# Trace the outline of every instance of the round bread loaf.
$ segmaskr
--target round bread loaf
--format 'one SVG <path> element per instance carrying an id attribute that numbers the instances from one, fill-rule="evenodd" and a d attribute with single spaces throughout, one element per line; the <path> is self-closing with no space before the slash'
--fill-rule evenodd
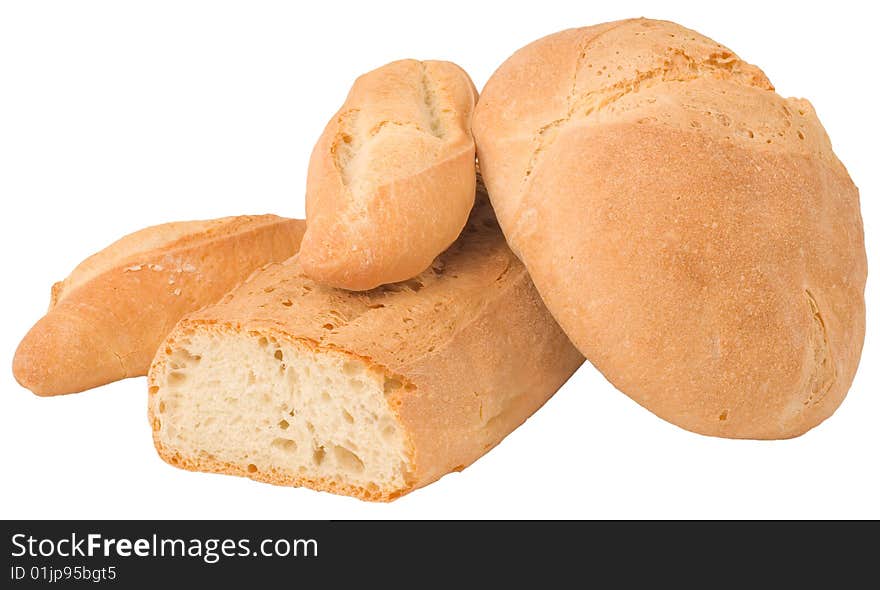
<path id="1" fill-rule="evenodd" d="M 662 418 L 694 432 L 723 437 L 772 439 L 798 436 L 831 415 L 843 399 L 855 375 L 864 336 L 866 261 L 858 192 L 807 100 L 781 98 L 762 71 L 708 38 L 670 22 L 636 19 L 559 32 L 520 49 L 497 70 L 484 89 L 475 113 L 474 130 L 480 167 L 501 225 L 514 252 L 523 260 L 548 308 L 581 352 L 619 389 Z"/>

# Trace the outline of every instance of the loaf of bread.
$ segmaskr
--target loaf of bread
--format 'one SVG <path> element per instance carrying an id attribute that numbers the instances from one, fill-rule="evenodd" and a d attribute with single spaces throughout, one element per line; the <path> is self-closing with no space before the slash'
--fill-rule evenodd
<path id="1" fill-rule="evenodd" d="M 475 147 L 470 128 L 477 93 L 468 75 L 458 66 L 449 62 L 404 60 L 393 62 L 357 78 L 342 108 L 333 116 L 313 150 L 308 171 L 306 202 L 308 228 L 302 244 L 300 263 L 309 277 L 324 285 L 359 290 L 409 279 L 426 269 L 460 234 L 475 199 Z"/>
<path id="2" fill-rule="evenodd" d="M 213 303 L 263 265 L 284 260 L 296 252 L 304 230 L 304 222 L 270 215 L 229 217 L 214 220 L 169 223 L 147 228 L 126 236 L 84 261 L 66 279 L 52 286 L 50 309 L 30 330 L 17 349 L 13 363 L 13 372 L 19 383 L 39 395 L 55 395 L 77 392 L 128 377 L 145 375 L 160 342 L 184 314 Z"/>
<path id="3" fill-rule="evenodd" d="M 843 399 L 855 374 L 864 337 L 866 261 L 857 189 L 835 153 L 809 101 L 779 97 L 763 72 L 712 40 L 673 23 L 636 19 L 565 31 L 545 37 L 516 52 L 491 76 L 473 118 L 479 161 L 497 216 L 510 244 L 526 266 L 546 305 L 578 348 L 615 386 L 664 419 L 695 432 L 724 437 L 771 439 L 798 436 L 831 415 Z"/>
<path id="4" fill-rule="evenodd" d="M 269 483 L 306 487 L 373 500 L 388 501 L 471 464 L 530 416 L 562 385 L 583 360 L 545 309 L 523 266 L 508 249 L 485 198 L 481 199 L 461 237 L 423 273 L 408 281 L 361 293 L 322 287 L 305 276 L 298 256 L 265 269 L 215 304 L 182 319 L 161 347 L 149 372 L 149 414 L 158 453 L 169 463 L 186 469 L 238 475 Z"/>

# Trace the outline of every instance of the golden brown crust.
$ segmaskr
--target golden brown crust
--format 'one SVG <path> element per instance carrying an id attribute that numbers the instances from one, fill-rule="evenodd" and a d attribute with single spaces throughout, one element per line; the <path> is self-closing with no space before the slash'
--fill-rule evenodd
<path id="1" fill-rule="evenodd" d="M 50 307 L 79 286 L 87 283 L 97 276 L 116 267 L 134 265 L 144 256 L 174 249 L 181 249 L 193 244 L 203 243 L 218 235 L 228 235 L 246 228 L 255 228 L 261 225 L 276 223 L 282 218 L 272 215 L 255 216 L 246 215 L 234 217 L 227 217 L 210 220 L 171 222 L 145 228 L 127 235 L 82 261 L 65 279 L 54 284 L 52 290 Z"/>
<path id="2" fill-rule="evenodd" d="M 630 19 L 559 32 L 540 39 L 515 52 L 492 76 L 486 86 L 475 113 L 473 125 L 481 162 L 489 162 L 485 179 L 503 227 L 507 230 L 505 220 L 515 217 L 521 197 L 525 194 L 531 172 L 544 159 L 545 151 L 565 127 L 591 119 L 603 121 L 609 117 L 609 107 L 623 97 L 630 96 L 657 85 L 705 78 L 768 90 L 773 88 L 761 70 L 741 60 L 727 48 L 695 32 L 670 22 L 641 19 Z M 661 102 L 656 105 L 661 112 L 667 103 Z M 503 199 L 494 198 L 496 193 L 506 195 Z"/>
<path id="3" fill-rule="evenodd" d="M 449 62 L 404 60 L 391 63 L 358 78 L 344 104 L 328 124 L 313 151 L 309 167 L 306 201 L 308 225 L 300 257 L 304 270 L 317 281 L 331 286 L 360 290 L 409 279 L 425 269 L 461 232 L 474 200 L 475 176 L 475 148 L 469 125 L 478 93 L 464 70 Z"/>
<path id="4" fill-rule="evenodd" d="M 738 438 L 782 438 L 799 435 L 828 417 L 844 398 L 858 363 L 864 327 L 863 290 L 865 270 L 856 192 L 848 177 L 811 158 L 720 144 L 698 133 L 647 126 L 615 129 L 607 126 L 558 139 L 558 149 L 580 152 L 578 162 L 559 158 L 554 170 L 539 170 L 533 185 L 538 194 L 564 194 L 574 181 L 590 199 L 589 214 L 579 216 L 577 229 L 565 223 L 582 203 L 561 200 L 552 208 L 535 209 L 534 227 L 556 227 L 523 247 L 523 256 L 540 271 L 533 273 L 546 301 L 579 348 L 616 386 L 663 418 L 696 432 Z M 589 288 L 571 289 L 571 276 L 584 275 L 588 267 Z M 718 166 L 694 166 L 693 161 L 719 161 Z M 606 176 L 582 173 L 595 169 L 611 170 Z M 773 171 L 772 175 L 754 175 L 755 167 Z M 687 157 L 681 157 L 677 146 L 689 145 Z M 645 198 L 655 190 L 666 198 Z M 812 219 L 818 214 L 825 218 L 819 225 Z M 625 170 L 626 184 L 618 182 Z"/>
<path id="5" fill-rule="evenodd" d="M 518 51 L 489 81 L 474 117 L 481 169 L 508 240 L 526 264 L 546 304 L 574 343 L 614 385 L 663 418 L 698 433 L 737 438 L 784 438 L 799 435 L 828 417 L 845 397 L 858 363 L 864 332 L 865 253 L 857 191 L 807 101 L 779 97 L 759 69 L 742 61 L 726 48 L 675 24 L 641 19 L 558 33 Z M 518 126 L 514 109 L 538 103 L 540 96 L 524 84 L 525 73 L 539 70 L 559 81 L 553 88 L 571 88 L 555 106 L 532 115 L 535 127 Z M 541 68 L 547 60 L 569 64 L 569 70 Z"/>
<path id="6" fill-rule="evenodd" d="M 243 472 L 242 468 L 220 467 L 189 456 L 186 460 L 194 469 L 217 470 L 286 485 L 302 485 L 373 500 L 387 500 L 427 484 L 452 471 L 459 471 L 487 452 L 542 405 L 584 361 L 544 308 L 523 266 L 507 248 L 484 196 L 478 203 L 461 238 L 426 271 L 410 281 L 363 292 L 349 292 L 320 286 L 303 274 L 297 256 L 281 264 L 270 265 L 216 304 L 186 316 L 168 338 L 169 343 L 195 329 L 218 329 L 271 335 L 279 340 L 295 340 L 318 350 L 342 351 L 379 367 L 388 376 L 387 400 L 409 436 L 412 460 L 405 488 L 392 490 L 362 490 L 320 481 Z M 168 352 L 160 349 L 150 373 L 149 384 L 154 387 Z"/>
<path id="7" fill-rule="evenodd" d="M 51 309 L 28 333 L 19 346 L 13 362 L 13 373 L 21 384 L 39 395 L 55 395 L 80 391 L 120 379 L 145 374 L 157 346 L 181 316 L 216 300 L 264 264 L 285 259 L 295 253 L 304 229 L 304 221 L 268 216 L 245 216 L 205 222 L 187 222 L 148 228 L 121 240 L 78 266 L 68 279 L 53 286 Z"/>

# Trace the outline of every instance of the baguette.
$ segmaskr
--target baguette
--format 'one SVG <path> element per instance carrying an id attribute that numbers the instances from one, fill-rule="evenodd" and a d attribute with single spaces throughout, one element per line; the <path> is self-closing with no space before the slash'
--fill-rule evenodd
<path id="1" fill-rule="evenodd" d="M 499 220 L 511 245 L 525 263 L 546 305 L 581 352 L 618 388 L 660 417 L 694 432 L 721 437 L 771 439 L 798 436 L 828 418 L 844 399 L 858 366 L 864 336 L 866 261 L 858 192 L 808 101 L 780 97 L 762 71 L 712 40 L 674 23 L 637 19 L 555 33 L 518 51 L 489 79 L 473 121 L 480 163 Z"/>
<path id="2" fill-rule="evenodd" d="M 213 220 L 168 223 L 147 228 L 126 236 L 85 260 L 65 279 L 52 286 L 49 312 L 29 330 L 17 349 L 13 363 L 13 372 L 18 382 L 38 395 L 48 396 L 77 392 L 128 377 L 145 375 L 157 347 L 180 317 L 218 299 L 264 264 L 283 260 L 296 253 L 304 228 L 304 222 L 270 215 L 229 217 Z"/>
<path id="3" fill-rule="evenodd" d="M 426 269 L 436 257 L 454 241 L 463 228 L 474 201 L 475 179 L 475 148 L 469 125 L 478 94 L 465 71 L 450 62 L 404 60 L 393 62 L 357 78 L 342 108 L 333 116 L 313 150 L 308 171 L 306 202 L 308 226 L 301 248 L 300 263 L 309 277 L 322 284 L 349 289 L 362 290 L 409 279 Z"/>
<path id="4" fill-rule="evenodd" d="M 156 449 L 167 463 L 189 470 L 231 474 L 280 485 L 303 486 L 380 502 L 390 500 L 471 464 L 530 416 L 563 384 L 583 360 L 544 308 L 523 266 L 508 249 L 485 198 L 476 207 L 464 235 L 427 270 L 412 280 L 361 293 L 322 287 L 305 276 L 298 256 L 264 269 L 216 304 L 182 318 L 160 349 L 149 373 L 149 413 Z"/>

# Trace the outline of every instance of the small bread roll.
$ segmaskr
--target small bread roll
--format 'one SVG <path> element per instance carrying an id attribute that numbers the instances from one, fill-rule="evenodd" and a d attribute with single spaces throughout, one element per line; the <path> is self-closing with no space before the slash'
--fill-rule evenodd
<path id="1" fill-rule="evenodd" d="M 30 330 L 19 345 L 13 363 L 13 372 L 18 382 L 38 395 L 47 396 L 78 392 L 128 377 L 145 375 L 158 345 L 183 315 L 214 302 L 265 264 L 282 261 L 296 253 L 305 225 L 303 221 L 268 215 L 229 217 L 204 221 L 173 222 L 146 228 L 126 236 L 85 260 L 65 279 L 52 287 L 50 310 Z"/>
<path id="2" fill-rule="evenodd" d="M 858 193 L 809 102 L 779 97 L 762 71 L 710 39 L 674 23 L 637 19 L 563 31 L 539 40 L 518 51 L 499 68 L 485 87 L 473 121 L 480 165 L 500 223 L 512 247 L 526 265 L 546 305 L 578 348 L 615 386 L 664 419 L 694 432 L 723 437 L 771 439 L 798 436 L 830 416 L 843 400 L 855 374 L 864 338 L 866 262 Z"/>
<path id="3" fill-rule="evenodd" d="M 469 125 L 478 95 L 469 77 L 459 66 L 448 62 L 404 60 L 393 62 L 357 78 L 342 108 L 331 119 L 313 150 L 309 166 L 306 197 L 307 231 L 302 244 L 300 260 L 305 272 L 318 283 L 359 291 L 408 279 L 425 270 L 460 234 L 475 200 L 475 148 Z"/>

